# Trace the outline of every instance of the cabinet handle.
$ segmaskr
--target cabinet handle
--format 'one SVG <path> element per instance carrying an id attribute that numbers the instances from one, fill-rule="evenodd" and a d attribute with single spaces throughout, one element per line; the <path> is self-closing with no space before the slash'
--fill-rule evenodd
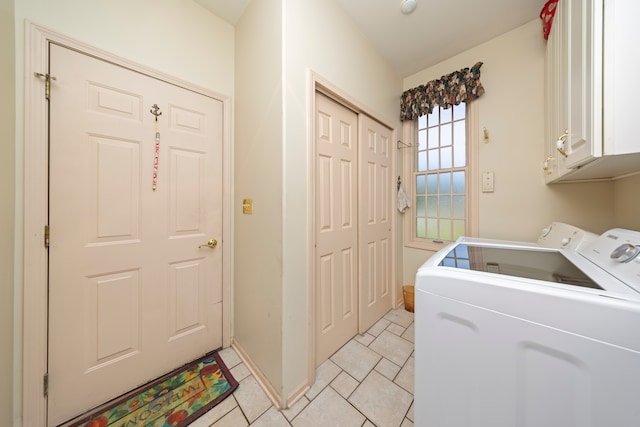
<path id="1" fill-rule="evenodd" d="M 552 172 L 552 167 L 550 164 L 551 161 L 555 159 L 554 158 L 553 156 L 548 156 L 543 163 L 543 169 L 547 174 L 551 174 Z"/>
<path id="2" fill-rule="evenodd" d="M 564 130 L 566 131 L 557 139 L 556 144 L 557 151 L 561 153 L 566 159 L 568 156 L 568 154 L 565 149 L 565 143 L 568 136 L 569 135 L 568 130 Z"/>

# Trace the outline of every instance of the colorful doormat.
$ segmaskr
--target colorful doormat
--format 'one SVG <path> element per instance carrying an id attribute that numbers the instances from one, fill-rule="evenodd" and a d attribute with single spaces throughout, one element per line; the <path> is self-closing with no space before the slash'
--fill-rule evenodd
<path id="1" fill-rule="evenodd" d="M 140 426 L 151 427 L 182 427 L 188 425 L 230 395 L 238 387 L 237 383 L 216 351 L 209 354 L 123 396 L 63 426 L 68 427 L 136 427 Z"/>

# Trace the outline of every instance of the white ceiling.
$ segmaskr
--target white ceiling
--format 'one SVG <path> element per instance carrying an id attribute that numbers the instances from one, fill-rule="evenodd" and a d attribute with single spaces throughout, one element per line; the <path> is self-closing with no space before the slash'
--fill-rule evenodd
<path id="1" fill-rule="evenodd" d="M 400 9 L 401 0 L 335 0 L 352 19 L 377 50 L 392 66 L 401 78 L 408 76 L 537 18 L 547 0 L 417 0 L 418 6 L 411 15 L 403 15 Z M 235 25 L 251 0 L 194 0 L 220 17 Z"/>

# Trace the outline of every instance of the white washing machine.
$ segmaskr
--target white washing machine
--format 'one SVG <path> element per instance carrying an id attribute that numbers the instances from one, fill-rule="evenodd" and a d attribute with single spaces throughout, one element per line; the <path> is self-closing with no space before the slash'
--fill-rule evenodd
<path id="1" fill-rule="evenodd" d="M 525 243 L 463 238 L 439 251 L 420 268 L 416 276 L 415 311 L 415 426 L 460 427 L 623 427 L 640 426 L 640 242 L 640 232 L 613 229 L 595 238 L 590 237 L 558 249 Z"/>

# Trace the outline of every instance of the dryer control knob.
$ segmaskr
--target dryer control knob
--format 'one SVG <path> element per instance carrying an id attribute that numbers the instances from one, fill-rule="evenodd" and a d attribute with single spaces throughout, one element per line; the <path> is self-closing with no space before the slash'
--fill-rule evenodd
<path id="1" fill-rule="evenodd" d="M 636 257 L 640 252 L 640 246 L 635 246 L 629 243 L 625 243 L 614 249 L 610 256 L 614 260 L 621 263 L 625 263 L 630 261 Z"/>

